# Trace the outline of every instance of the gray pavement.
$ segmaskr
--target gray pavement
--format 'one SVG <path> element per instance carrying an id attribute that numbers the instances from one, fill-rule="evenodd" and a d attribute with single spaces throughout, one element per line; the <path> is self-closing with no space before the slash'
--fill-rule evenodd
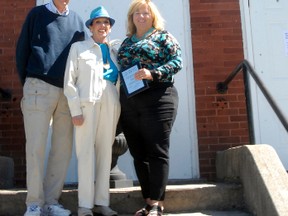
<path id="1" fill-rule="evenodd" d="M 214 211 L 204 211 L 206 212 L 202 211 L 204 212 L 187 213 L 171 214 L 167 214 L 164 216 L 251 216 L 251 215 L 246 213 L 240 212 L 236 211 L 238 212 L 227 212 L 227 211 L 225 212 L 221 211 L 223 212 L 217 211 L 218 212 Z"/>

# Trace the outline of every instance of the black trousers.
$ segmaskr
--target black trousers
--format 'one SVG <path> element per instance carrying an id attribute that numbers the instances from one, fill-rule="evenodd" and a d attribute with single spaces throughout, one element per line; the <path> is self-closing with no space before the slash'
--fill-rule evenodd
<path id="1" fill-rule="evenodd" d="M 170 136 L 173 124 L 177 113 L 178 103 L 178 94 L 176 89 L 171 83 L 170 85 L 159 83 L 158 85 L 154 86 L 149 89 L 135 95 L 130 98 L 127 98 L 122 87 L 120 92 L 121 112 L 120 121 L 129 149 L 134 161 L 135 170 L 141 187 L 142 193 L 144 199 L 149 198 L 153 200 L 164 200 L 165 196 L 165 191 L 168 179 L 169 169 L 169 154 Z"/>

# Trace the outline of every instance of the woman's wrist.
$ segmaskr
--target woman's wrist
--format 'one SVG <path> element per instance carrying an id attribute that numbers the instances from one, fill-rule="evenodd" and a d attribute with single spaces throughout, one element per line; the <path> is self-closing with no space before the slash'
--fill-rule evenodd
<path id="1" fill-rule="evenodd" d="M 160 71 L 152 70 L 150 72 L 152 76 L 154 82 L 155 81 L 159 81 L 162 77 L 162 73 Z"/>

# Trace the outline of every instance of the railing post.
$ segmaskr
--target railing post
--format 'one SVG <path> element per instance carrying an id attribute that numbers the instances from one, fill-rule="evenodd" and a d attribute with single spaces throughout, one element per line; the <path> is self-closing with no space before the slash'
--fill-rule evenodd
<path id="1" fill-rule="evenodd" d="M 243 63 L 243 69 L 242 67 L 243 74 L 243 78 L 245 89 L 246 108 L 247 112 L 248 125 L 249 135 L 249 139 L 251 144 L 255 144 L 255 138 L 254 129 L 253 116 L 252 103 L 251 94 L 249 86 L 249 78 L 246 66 Z"/>

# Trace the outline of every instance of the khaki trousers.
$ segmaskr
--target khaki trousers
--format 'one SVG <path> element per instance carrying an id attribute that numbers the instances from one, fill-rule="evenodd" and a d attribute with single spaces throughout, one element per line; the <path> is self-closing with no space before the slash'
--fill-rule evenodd
<path id="1" fill-rule="evenodd" d="M 75 139 L 76 153 L 78 161 L 78 193 L 79 207 L 82 207 L 91 209 L 95 205 L 109 206 L 109 183 L 112 155 L 112 148 L 115 138 L 116 129 L 120 113 L 120 107 L 119 96 L 116 87 L 109 81 L 105 81 L 106 85 L 102 94 L 100 101 L 96 103 L 82 103 L 82 110 L 84 118 L 84 122 L 83 125 L 75 127 Z"/>
<path id="2" fill-rule="evenodd" d="M 21 102 L 21 106 L 23 114 L 26 138 L 26 155 L 27 177 L 27 193 L 26 204 L 29 205 L 35 204 L 41 206 L 45 204 L 56 204 L 61 194 L 70 160 L 71 158 L 73 135 L 73 128 L 67 100 L 63 93 L 63 89 L 51 85 L 41 80 L 34 78 L 27 78 L 23 90 L 23 97 Z M 44 168 L 45 152 L 49 127 L 51 120 L 52 119 L 51 149 L 49 155 L 46 173 L 44 177 Z"/>

